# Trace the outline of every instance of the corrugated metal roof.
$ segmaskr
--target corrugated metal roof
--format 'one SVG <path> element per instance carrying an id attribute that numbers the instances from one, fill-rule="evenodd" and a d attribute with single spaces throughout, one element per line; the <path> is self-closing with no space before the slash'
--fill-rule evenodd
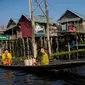
<path id="1" fill-rule="evenodd" d="M 42 15 L 40 15 L 38 16 L 36 17 L 35 15 L 34 20 L 36 22 L 43 23 L 47 23 L 46 17 Z M 49 18 L 49 23 L 52 24 L 57 24 L 57 20 L 52 19 L 54 18 Z M 22 15 L 25 16 L 29 21 L 30 19 L 31 18 L 27 15 Z"/>
<path id="2" fill-rule="evenodd" d="M 46 17 L 41 15 L 40 15 L 36 17 L 35 20 L 36 22 L 43 23 L 47 23 Z M 49 18 L 49 23 L 52 24 L 56 24 L 58 22 L 52 18 Z"/>

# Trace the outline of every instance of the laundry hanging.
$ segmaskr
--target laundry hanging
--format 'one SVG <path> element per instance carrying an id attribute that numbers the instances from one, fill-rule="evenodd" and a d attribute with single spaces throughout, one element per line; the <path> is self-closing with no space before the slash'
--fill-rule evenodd
<path id="1" fill-rule="evenodd" d="M 77 28 L 73 25 L 70 25 L 69 28 L 70 31 L 75 31 L 76 29 Z"/>

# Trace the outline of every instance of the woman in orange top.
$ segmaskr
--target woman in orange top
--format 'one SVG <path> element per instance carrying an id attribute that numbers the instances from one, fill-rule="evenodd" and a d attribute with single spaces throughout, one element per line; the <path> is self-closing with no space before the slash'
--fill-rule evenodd
<path id="1" fill-rule="evenodd" d="M 12 63 L 12 57 L 11 53 L 9 53 L 8 49 L 5 49 L 3 54 L 2 55 L 2 63 L 5 65 L 11 65 Z"/>

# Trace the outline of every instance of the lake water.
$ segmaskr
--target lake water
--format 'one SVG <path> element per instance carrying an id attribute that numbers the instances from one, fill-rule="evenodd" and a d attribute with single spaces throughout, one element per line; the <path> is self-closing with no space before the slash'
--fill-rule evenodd
<path id="1" fill-rule="evenodd" d="M 85 76 L 84 78 L 85 74 L 85 68 L 84 66 L 82 67 L 73 68 L 69 69 L 66 69 L 62 71 L 56 72 L 58 71 L 54 72 L 40 73 L 39 72 L 35 74 L 32 74 L 28 72 L 23 71 L 9 70 L 4 69 L 0 69 L 0 85 L 85 85 Z"/>

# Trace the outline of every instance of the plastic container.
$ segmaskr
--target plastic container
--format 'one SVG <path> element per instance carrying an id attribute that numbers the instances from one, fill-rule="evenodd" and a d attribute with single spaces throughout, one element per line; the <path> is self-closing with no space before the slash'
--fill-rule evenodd
<path id="1" fill-rule="evenodd" d="M 32 59 L 27 60 L 29 59 L 27 59 L 25 60 L 24 61 L 25 66 L 32 66 Z"/>

